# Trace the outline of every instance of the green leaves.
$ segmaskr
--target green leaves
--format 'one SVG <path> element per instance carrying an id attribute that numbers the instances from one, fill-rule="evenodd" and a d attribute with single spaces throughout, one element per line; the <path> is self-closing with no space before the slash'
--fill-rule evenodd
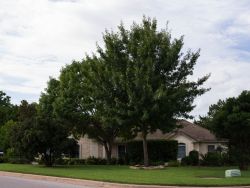
<path id="1" fill-rule="evenodd" d="M 241 168 L 245 168 L 250 162 L 250 149 L 249 145 L 250 141 L 250 91 L 244 91 L 237 97 L 229 98 L 224 101 L 219 100 L 217 104 L 211 105 L 207 116 L 203 117 L 201 122 L 207 127 L 211 129 L 218 137 L 225 138 L 229 140 L 229 151 L 240 165 Z"/>
<path id="2" fill-rule="evenodd" d="M 3 91 L 0 91 L 0 127 L 9 120 L 16 117 L 14 117 L 15 115 L 15 109 L 14 109 L 15 107 L 11 104 L 10 99 L 10 97 L 6 95 Z"/>
<path id="3" fill-rule="evenodd" d="M 193 73 L 193 69 L 199 56 L 199 51 L 194 52 L 188 51 L 185 55 L 182 51 L 183 44 L 183 37 L 176 39 L 171 39 L 171 35 L 168 29 L 157 30 L 157 20 L 144 17 L 140 24 L 134 23 L 128 31 L 121 23 L 117 32 L 106 30 L 103 37 L 104 47 L 97 46 L 97 52 L 91 56 L 87 56 L 80 62 L 75 61 L 71 64 L 62 69 L 61 74 L 59 79 L 58 94 L 55 104 L 55 114 L 61 118 L 71 123 L 71 128 L 75 130 L 80 134 L 87 134 L 91 137 L 104 144 L 108 143 L 111 146 L 117 136 L 122 136 L 125 138 L 130 138 L 143 130 L 147 133 L 160 129 L 164 131 L 171 131 L 175 126 L 175 119 L 182 117 L 191 117 L 187 115 L 194 107 L 192 103 L 195 97 L 203 94 L 207 89 L 201 87 L 209 76 L 205 76 L 196 81 L 190 81 L 186 78 Z"/>

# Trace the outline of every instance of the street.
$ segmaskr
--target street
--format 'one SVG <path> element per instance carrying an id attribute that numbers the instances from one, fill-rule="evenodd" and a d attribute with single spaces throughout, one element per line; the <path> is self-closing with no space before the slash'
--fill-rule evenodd
<path id="1" fill-rule="evenodd" d="M 35 180 L 20 178 L 16 177 L 0 176 L 0 188 L 90 188 L 90 187 L 74 185 L 70 184 L 54 182 L 50 181 L 40 180 Z"/>

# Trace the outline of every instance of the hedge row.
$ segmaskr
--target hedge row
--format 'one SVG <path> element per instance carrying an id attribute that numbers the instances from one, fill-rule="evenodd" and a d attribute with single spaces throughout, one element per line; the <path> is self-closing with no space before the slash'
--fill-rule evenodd
<path id="1" fill-rule="evenodd" d="M 30 161 L 24 158 L 20 157 L 15 157 L 7 158 L 9 157 L 0 156 L 0 163 L 4 163 L 19 164 L 26 164 L 30 163 Z"/>
<path id="2" fill-rule="evenodd" d="M 57 159 L 55 162 L 55 165 L 106 165 L 107 163 L 107 159 L 102 158 L 90 157 L 86 159 L 72 158 Z M 125 163 L 125 161 L 121 159 L 112 158 L 111 161 L 110 165 L 124 165 Z M 42 164 L 42 161 L 39 161 L 40 164 Z"/>
<path id="3" fill-rule="evenodd" d="M 162 162 L 166 162 L 176 160 L 177 157 L 178 145 L 177 141 L 171 140 L 152 140 L 148 141 L 148 148 L 149 160 L 151 163 Z M 143 145 L 142 141 L 132 141 L 127 143 L 127 156 L 130 164 L 138 164 L 143 163 Z"/>
<path id="4" fill-rule="evenodd" d="M 228 153 L 214 152 L 209 152 L 203 155 L 204 154 L 200 154 L 196 151 L 194 150 L 189 153 L 189 156 L 184 157 L 181 161 L 181 164 L 185 166 L 186 165 L 190 165 L 195 166 L 199 165 L 206 166 L 222 166 L 231 165 L 235 165 L 235 162 L 233 162 Z"/>

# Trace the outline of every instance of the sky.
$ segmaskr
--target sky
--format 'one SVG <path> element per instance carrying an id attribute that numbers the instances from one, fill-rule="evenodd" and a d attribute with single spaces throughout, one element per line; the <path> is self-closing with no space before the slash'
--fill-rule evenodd
<path id="1" fill-rule="evenodd" d="M 122 20 L 128 30 L 133 21 L 139 23 L 144 15 L 158 20 L 158 29 L 165 29 L 167 24 L 174 38 L 184 35 L 184 52 L 190 49 L 194 51 L 201 49 L 200 57 L 197 62 L 192 79 L 198 78 L 211 72 L 211 76 L 205 85 L 212 90 L 194 100 L 196 107 L 191 113 L 196 118 L 207 113 L 210 105 L 215 103 L 219 100 L 239 95 L 244 90 L 250 90 L 250 0 L 211 0 L 207 1 L 199 0 L 95 0 L 12 0 L 6 1 L 2 0 L 0 4 L 0 89 L 10 96 L 12 103 L 19 104 L 24 98 L 30 102 L 37 102 L 41 93 L 44 89 L 50 76 L 57 78 L 63 66 L 70 63 L 74 60 L 81 60 L 85 55 L 96 51 L 96 43 L 102 45 L 102 35 L 106 29 L 115 31 Z"/>

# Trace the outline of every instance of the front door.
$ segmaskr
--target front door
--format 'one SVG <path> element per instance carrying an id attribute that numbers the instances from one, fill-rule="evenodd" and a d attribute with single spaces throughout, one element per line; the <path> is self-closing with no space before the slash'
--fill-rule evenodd
<path id="1" fill-rule="evenodd" d="M 178 154 L 177 158 L 180 159 L 181 159 L 185 157 L 186 157 L 186 144 L 182 143 L 179 143 L 178 146 Z"/>

